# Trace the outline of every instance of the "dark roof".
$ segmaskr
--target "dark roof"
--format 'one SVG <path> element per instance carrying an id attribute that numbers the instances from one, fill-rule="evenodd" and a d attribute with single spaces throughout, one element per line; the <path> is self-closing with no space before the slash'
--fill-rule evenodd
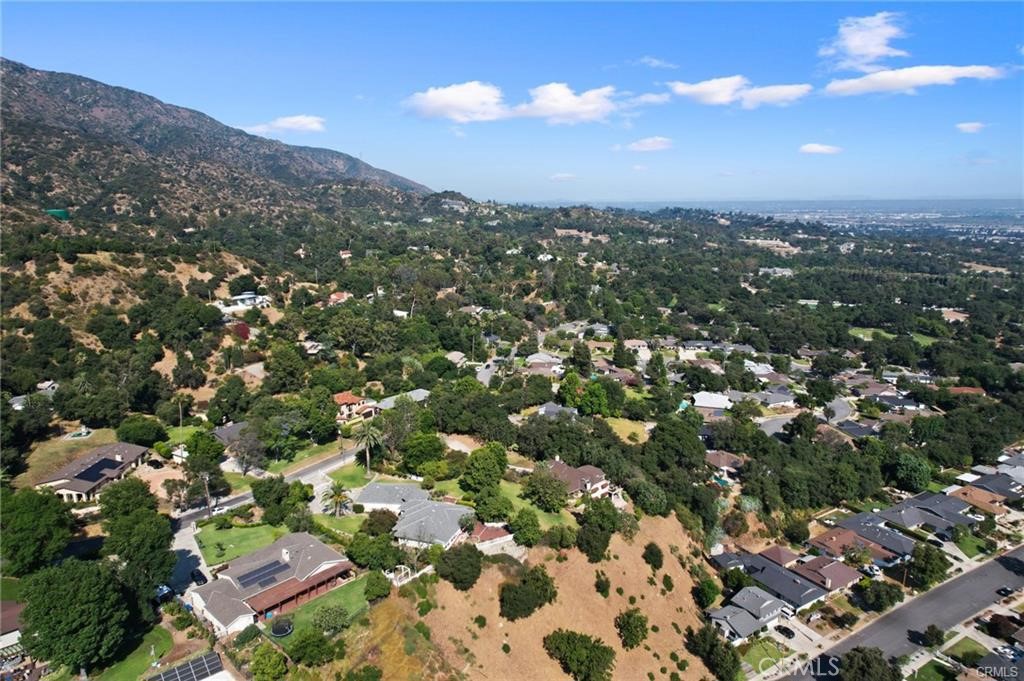
<path id="1" fill-rule="evenodd" d="M 761 585 L 764 589 L 789 603 L 799 609 L 808 605 L 821 598 L 825 595 L 825 591 L 808 580 L 790 570 L 786 569 L 763 557 L 755 554 L 740 554 L 741 558 L 748 574 Z"/>
<path id="2" fill-rule="evenodd" d="M 201 656 L 169 669 L 149 678 L 148 681 L 199 681 L 210 677 L 224 670 L 223 664 L 218 653 L 212 651 Z"/>
<path id="3" fill-rule="evenodd" d="M 846 588 L 860 579 L 861 575 L 854 569 L 839 561 L 829 557 L 819 556 L 792 568 L 794 571 L 820 587 L 830 591 Z"/>
<path id="4" fill-rule="evenodd" d="M 21 613 L 25 606 L 24 604 L 16 601 L 5 600 L 0 602 L 0 636 L 20 629 L 21 624 L 20 617 Z"/>
<path id="5" fill-rule="evenodd" d="M 971 526 L 976 522 L 963 514 L 971 508 L 969 504 L 960 499 L 942 494 L 926 492 L 905 500 L 887 509 L 880 511 L 877 515 L 886 521 L 907 528 L 927 527 L 937 532 L 948 532 L 955 525 Z"/>
<path id="6" fill-rule="evenodd" d="M 248 425 L 248 421 L 242 421 L 237 423 L 233 423 L 217 427 L 212 431 L 212 435 L 226 447 L 230 447 L 233 443 L 239 439 L 242 431 Z"/>
<path id="7" fill-rule="evenodd" d="M 770 560 L 775 563 L 784 567 L 797 560 L 798 555 L 786 548 L 778 545 L 773 545 L 760 552 L 760 555 Z"/>
<path id="8" fill-rule="evenodd" d="M 974 669 L 983 670 L 983 675 L 996 679 L 1008 681 L 1024 678 L 1024 661 L 1012 661 L 994 652 L 991 652 L 974 664 Z"/>
<path id="9" fill-rule="evenodd" d="M 601 469 L 591 465 L 586 465 L 574 468 L 557 459 L 551 463 L 549 468 L 552 475 L 566 484 L 567 490 L 570 494 L 586 491 L 592 485 L 605 480 L 605 474 Z"/>
<path id="10" fill-rule="evenodd" d="M 723 571 L 735 568 L 742 568 L 745 566 L 737 553 L 722 553 L 711 557 L 711 562 L 718 568 Z"/>
<path id="11" fill-rule="evenodd" d="M 841 527 L 852 530 L 862 538 L 875 543 L 898 555 L 909 555 L 913 553 L 915 542 L 910 538 L 884 526 L 884 519 L 873 513 L 865 512 L 840 520 L 837 524 Z"/>
<path id="12" fill-rule="evenodd" d="M 1011 477 L 1002 473 L 986 474 L 974 481 L 972 485 L 1000 495 L 1011 501 L 1016 501 L 1022 497 L 1022 486 Z"/>
<path id="13" fill-rule="evenodd" d="M 133 464 L 149 450 L 145 447 L 126 443 L 116 443 L 98 447 L 61 468 L 44 480 L 41 484 L 88 494 L 93 492 L 107 482 L 118 478 Z"/>
<path id="14" fill-rule="evenodd" d="M 874 428 L 874 423 L 870 424 L 849 420 L 845 420 L 836 425 L 839 430 L 850 437 L 857 438 L 872 436 L 877 434 Z"/>
<path id="15" fill-rule="evenodd" d="M 542 416 L 553 419 L 558 417 L 563 414 L 567 414 L 571 416 L 575 416 L 578 414 L 578 410 L 574 408 L 564 407 L 553 402 L 549 401 L 539 407 L 537 413 Z"/>

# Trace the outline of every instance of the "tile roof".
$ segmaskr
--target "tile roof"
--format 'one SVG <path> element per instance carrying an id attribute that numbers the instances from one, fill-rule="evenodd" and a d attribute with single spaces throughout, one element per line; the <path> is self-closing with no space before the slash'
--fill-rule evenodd
<path id="1" fill-rule="evenodd" d="M 786 548 L 778 545 L 774 545 L 762 551 L 758 554 L 784 567 L 797 560 L 798 555 Z"/>
<path id="2" fill-rule="evenodd" d="M 867 548 L 875 560 L 888 561 L 896 557 L 894 553 L 874 543 L 859 536 L 851 529 L 836 527 L 810 540 L 810 545 L 819 549 L 832 557 L 841 557 L 847 549 L 853 547 L 860 547 Z"/>

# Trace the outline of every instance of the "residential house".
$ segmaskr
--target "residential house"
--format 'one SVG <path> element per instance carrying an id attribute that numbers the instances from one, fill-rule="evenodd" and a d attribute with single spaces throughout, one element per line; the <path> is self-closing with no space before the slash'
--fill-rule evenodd
<path id="1" fill-rule="evenodd" d="M 344 423 L 355 419 L 358 417 L 367 418 L 373 416 L 379 409 L 374 401 L 368 398 L 356 395 L 349 391 L 344 391 L 333 395 L 333 399 L 338 408 L 337 421 Z"/>
<path id="2" fill-rule="evenodd" d="M 610 483 L 601 469 L 591 465 L 576 467 L 569 466 L 556 457 L 549 467 L 552 476 L 560 480 L 565 484 L 570 497 L 574 499 L 586 495 L 596 499 L 610 495 L 612 491 Z"/>
<path id="3" fill-rule="evenodd" d="M 190 591 L 187 596 L 197 616 L 209 622 L 219 637 L 240 631 L 250 624 L 284 613 L 336 587 L 351 576 L 354 566 L 346 557 L 307 532 L 286 535 L 268 546 L 232 561 L 228 569 L 219 572 L 215 579 Z"/>
<path id="4" fill-rule="evenodd" d="M 853 549 L 867 549 L 871 556 L 872 562 L 877 565 L 886 566 L 893 564 L 899 559 L 898 555 L 871 541 L 861 538 L 852 530 L 840 527 L 836 527 L 811 539 L 809 545 L 827 556 L 834 558 L 843 558 L 847 551 Z"/>
<path id="5" fill-rule="evenodd" d="M 376 406 L 382 411 L 388 410 L 394 408 L 398 399 L 403 397 L 411 400 L 417 403 L 422 403 L 429 397 L 430 391 L 422 388 L 418 388 L 410 391 L 382 399 Z"/>
<path id="6" fill-rule="evenodd" d="M 860 573 L 856 570 L 842 562 L 831 557 L 817 556 L 792 568 L 794 572 L 800 575 L 816 585 L 830 593 L 845 589 L 858 582 L 861 577 Z"/>
<path id="7" fill-rule="evenodd" d="M 781 566 L 762 556 L 755 554 L 741 553 L 733 555 L 739 563 L 739 567 L 750 576 L 766 591 L 790 605 L 795 612 L 807 607 L 823 599 L 826 595 L 826 591 L 794 572 Z"/>
<path id="8" fill-rule="evenodd" d="M 770 364 L 755 362 L 748 359 L 743 360 L 744 369 L 759 377 L 774 373 L 774 369 Z"/>
<path id="9" fill-rule="evenodd" d="M 536 412 L 538 415 L 551 420 L 556 420 L 564 415 L 574 419 L 578 414 L 578 410 L 574 408 L 565 407 L 553 402 L 549 401 L 540 406 Z"/>
<path id="10" fill-rule="evenodd" d="M 997 472 L 991 473 L 983 474 L 972 483 L 974 486 L 1002 496 L 1009 501 L 1013 502 L 1021 499 L 1024 495 L 1024 486 L 1019 481 L 1012 477 L 1003 473 Z"/>
<path id="11" fill-rule="evenodd" d="M 2 650 L 18 644 L 21 637 L 21 614 L 26 604 L 12 600 L 0 601 L 0 650 Z"/>
<path id="12" fill-rule="evenodd" d="M 911 529 L 921 528 L 947 538 L 951 535 L 954 526 L 959 525 L 968 527 L 977 522 L 965 514 L 971 506 L 963 500 L 942 494 L 926 492 L 907 499 L 889 508 L 880 511 L 877 515 L 887 522 L 900 527 Z"/>
<path id="13" fill-rule="evenodd" d="M 125 443 L 116 443 L 98 447 L 57 470 L 36 486 L 37 489 L 49 488 L 65 501 L 70 502 L 92 501 L 96 499 L 103 487 L 111 482 L 122 479 L 133 469 L 140 465 L 145 454 L 149 451 L 146 447 Z"/>
<path id="14" fill-rule="evenodd" d="M 836 428 L 849 437 L 856 439 L 872 436 L 876 436 L 878 433 L 876 421 L 861 421 L 845 420 L 836 425 Z"/>
<path id="15" fill-rule="evenodd" d="M 753 634 L 771 627 L 783 616 L 791 612 L 785 603 L 758 587 L 750 586 L 742 589 L 732 598 L 730 604 L 708 613 L 709 620 L 722 632 L 725 639 L 737 646 Z"/>
<path id="16" fill-rule="evenodd" d="M 723 477 L 734 477 L 742 467 L 745 461 L 744 457 L 732 453 L 719 450 L 707 450 L 705 456 L 706 461 L 711 467 L 715 468 L 718 474 Z"/>
<path id="17" fill-rule="evenodd" d="M 909 558 L 915 548 L 915 542 L 910 538 L 885 526 L 885 520 L 876 514 L 868 512 L 863 512 L 838 521 L 840 527 L 852 530 L 862 539 L 875 543 L 895 555 L 894 562 L 901 562 Z"/>
<path id="18" fill-rule="evenodd" d="M 330 294 L 328 298 L 327 305 L 330 307 L 334 307 L 343 304 L 352 298 L 353 294 L 347 291 L 335 291 Z"/>
<path id="19" fill-rule="evenodd" d="M 756 394 L 755 396 L 759 401 L 763 405 L 770 408 L 792 408 L 796 407 L 796 395 L 786 386 L 775 386 L 770 390 L 764 391 Z"/>
<path id="20" fill-rule="evenodd" d="M 926 406 L 912 399 L 896 395 L 881 394 L 872 396 L 867 399 L 881 406 L 885 406 L 891 411 L 902 413 L 908 411 L 921 411 L 926 409 Z"/>
<path id="21" fill-rule="evenodd" d="M 503 526 L 489 525 L 477 521 L 473 529 L 469 534 L 467 541 L 475 545 L 477 549 L 486 555 L 494 555 L 500 553 L 504 553 L 515 545 L 514 537 L 510 531 Z"/>
<path id="22" fill-rule="evenodd" d="M 474 510 L 462 505 L 426 500 L 403 503 L 400 511 L 398 521 L 392 530 L 393 535 L 401 545 L 413 548 L 426 548 L 437 543 L 447 549 L 466 535 L 462 527 L 463 518 L 473 516 Z"/>
<path id="23" fill-rule="evenodd" d="M 711 409 L 715 410 L 720 409 L 730 409 L 734 404 L 727 394 L 705 391 L 700 391 L 692 395 L 692 401 L 695 408 L 702 409 Z"/>
<path id="24" fill-rule="evenodd" d="M 461 367 L 466 364 L 467 358 L 465 354 L 459 351 L 452 351 L 445 354 L 445 358 L 449 361 L 453 363 L 457 367 Z"/>
<path id="25" fill-rule="evenodd" d="M 236 443 L 241 436 L 242 431 L 249 425 L 248 420 L 235 423 L 230 423 L 214 428 L 211 433 L 215 439 L 217 439 L 228 451 Z"/>
<path id="26" fill-rule="evenodd" d="M 949 496 L 957 498 L 984 513 L 999 516 L 1006 514 L 1009 510 L 1004 503 L 1007 498 L 993 492 L 971 485 L 966 485 L 952 491 Z"/>
<path id="27" fill-rule="evenodd" d="M 239 312 L 244 312 L 253 308 L 266 308 L 270 306 L 271 302 L 267 296 L 258 294 L 250 291 L 241 293 L 226 300 L 218 300 L 213 304 L 224 314 L 231 314 Z"/>
<path id="28" fill-rule="evenodd" d="M 406 483 L 387 483 L 371 482 L 362 488 L 354 501 L 363 507 L 366 512 L 377 510 L 387 510 L 399 515 L 404 505 L 429 499 L 429 493 L 416 484 Z"/>
<path id="29" fill-rule="evenodd" d="M 645 363 L 649 361 L 652 357 L 651 351 L 647 342 L 639 339 L 628 339 L 623 342 L 623 344 L 627 350 L 635 354 L 639 362 Z"/>
<path id="30" fill-rule="evenodd" d="M 778 545 L 774 545 L 761 551 L 759 555 L 785 568 L 789 568 L 795 564 L 799 557 L 797 554 L 782 546 Z"/>

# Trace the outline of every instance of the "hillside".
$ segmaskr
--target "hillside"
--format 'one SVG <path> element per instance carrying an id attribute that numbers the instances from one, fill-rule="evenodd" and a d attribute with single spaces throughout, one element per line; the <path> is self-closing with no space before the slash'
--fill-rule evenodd
<path id="1" fill-rule="evenodd" d="M 335 190 L 370 192 L 376 201 L 403 202 L 405 193 L 420 195 L 430 192 L 425 186 L 333 150 L 294 146 L 253 135 L 223 124 L 200 112 L 168 104 L 148 95 L 74 75 L 37 70 L 10 60 L 1 60 L 4 97 L 2 102 L 4 202 L 8 217 L 20 209 L 72 208 L 85 216 L 150 221 L 190 219 L 202 224 L 209 215 L 222 215 L 236 206 L 255 213 L 271 213 L 289 208 L 323 210 L 345 204 Z"/>

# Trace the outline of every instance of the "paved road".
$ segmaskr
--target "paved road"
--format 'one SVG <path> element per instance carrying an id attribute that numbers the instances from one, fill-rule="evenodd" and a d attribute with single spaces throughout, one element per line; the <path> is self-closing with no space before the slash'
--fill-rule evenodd
<path id="1" fill-rule="evenodd" d="M 838 397 L 827 404 L 834 410 L 834 416 L 829 422 L 834 424 L 839 423 L 851 417 L 854 413 L 854 409 L 850 402 L 840 397 Z"/>
<path id="2" fill-rule="evenodd" d="M 923 648 L 909 639 L 909 632 L 923 632 L 931 623 L 946 630 L 992 606 L 1000 599 L 995 590 L 1003 586 L 1024 587 L 1024 547 L 1020 547 L 1004 556 L 993 560 L 937 587 L 903 606 L 894 610 L 830 648 L 819 658 L 818 675 L 814 675 L 813 670 L 803 670 L 788 679 L 835 679 L 826 660 L 828 656 L 839 656 L 855 647 L 876 647 L 882 650 L 887 658 L 913 654 Z"/>

